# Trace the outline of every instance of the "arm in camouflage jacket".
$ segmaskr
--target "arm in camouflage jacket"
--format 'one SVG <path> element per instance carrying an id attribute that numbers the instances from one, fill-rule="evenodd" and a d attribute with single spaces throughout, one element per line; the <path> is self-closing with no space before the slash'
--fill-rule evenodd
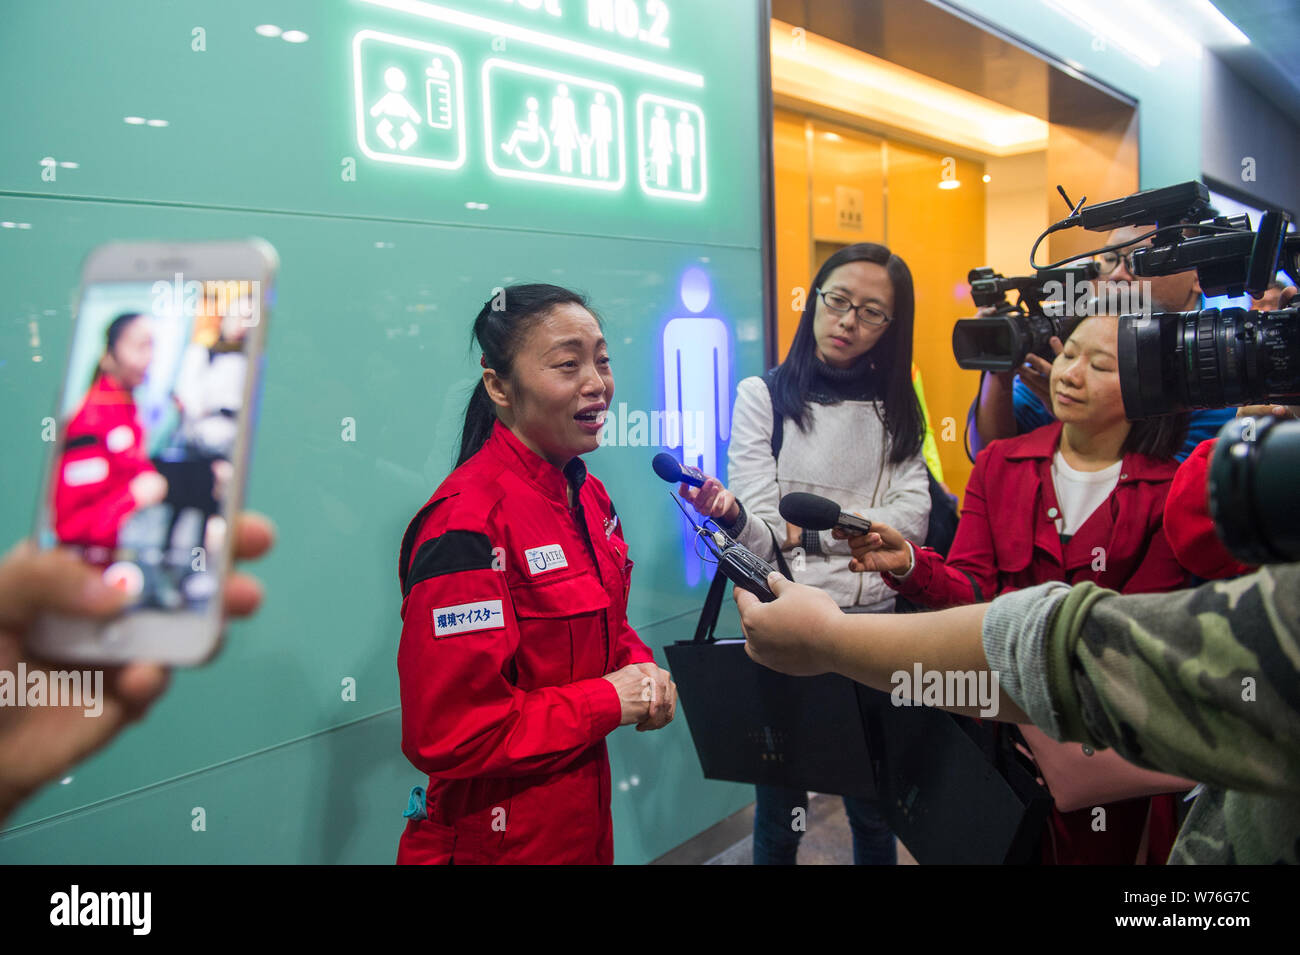
<path id="1" fill-rule="evenodd" d="M 983 641 L 990 668 L 1003 674 L 1002 687 L 1049 736 L 1113 748 L 1134 763 L 1200 780 L 1210 787 L 1199 797 L 1181 832 L 1170 862 L 1297 862 L 1300 851 L 1300 565 L 1277 565 L 1236 580 L 1208 583 L 1196 589 L 1163 594 L 1120 596 L 1089 583 L 1071 589 L 1055 582 L 1005 595 L 991 603 L 983 625 Z"/>

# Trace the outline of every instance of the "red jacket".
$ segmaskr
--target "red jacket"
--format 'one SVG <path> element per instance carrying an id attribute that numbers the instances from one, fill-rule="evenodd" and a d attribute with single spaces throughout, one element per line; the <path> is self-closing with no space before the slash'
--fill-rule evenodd
<path id="1" fill-rule="evenodd" d="M 1124 457 L 1118 484 L 1106 502 L 1093 513 L 1063 547 L 1055 523 L 1058 505 L 1051 475 L 1052 458 L 1058 446 L 1062 425 L 1058 422 L 1017 437 L 993 442 L 979 454 L 966 489 L 960 522 L 947 560 L 930 548 L 916 548 L 914 569 L 904 581 L 883 573 L 886 583 L 913 601 L 935 609 L 992 600 L 998 594 L 1051 581 L 1074 583 L 1091 580 L 1103 587 L 1125 593 L 1167 592 L 1186 585 L 1186 573 L 1174 556 L 1163 530 L 1164 505 L 1177 464 L 1130 453 Z"/>
<path id="2" fill-rule="evenodd" d="M 144 433 L 131 392 L 108 374 L 99 373 L 67 427 L 54 490 L 54 531 L 61 544 L 115 549 L 120 525 L 136 506 L 128 485 L 138 474 L 153 470 L 144 445 Z"/>
<path id="3" fill-rule="evenodd" d="M 1208 469 L 1217 439 L 1213 438 L 1202 441 L 1179 468 L 1173 480 L 1165 506 L 1165 523 L 1171 547 L 1177 558 L 1192 573 L 1208 580 L 1235 576 L 1253 571 L 1254 567 L 1238 562 L 1228 551 L 1215 531 L 1208 504 Z"/>
<path id="4" fill-rule="evenodd" d="M 428 777 L 426 820 L 409 820 L 399 845 L 398 863 L 613 863 L 613 845 L 606 735 L 620 725 L 621 705 L 615 686 L 601 677 L 631 663 L 652 662 L 653 656 L 626 621 L 631 567 L 618 519 L 603 486 L 575 457 L 563 472 L 527 448 L 499 422 L 483 448 L 448 477 L 412 521 L 404 538 L 399 569 L 404 594 L 398 666 L 401 690 L 403 753 Z M 567 482 L 579 485 L 577 508 L 567 506 Z"/>
<path id="5" fill-rule="evenodd" d="M 1175 590 L 1186 583 L 1186 573 L 1175 558 L 1163 531 L 1164 502 L 1178 463 L 1132 454 L 1124 456 L 1117 487 L 1063 546 L 1055 526 L 1058 505 L 1051 473 L 1052 459 L 1058 447 L 1063 424 L 1056 422 L 1014 438 L 992 442 L 978 456 L 966 490 L 958 529 L 947 559 L 927 548 L 916 548 L 916 565 L 905 581 L 884 573 L 886 582 L 912 600 L 935 609 L 990 600 L 998 594 L 1055 580 L 1073 583 L 1090 580 L 1104 587 L 1129 594 Z M 1094 817 L 1088 808 L 1065 813 L 1053 808 L 1043 846 L 1044 861 L 1077 864 L 1131 864 L 1150 811 L 1149 862 L 1163 865 L 1177 832 L 1173 795 L 1106 804 L 1107 824 L 1104 833 L 1093 831 Z"/>

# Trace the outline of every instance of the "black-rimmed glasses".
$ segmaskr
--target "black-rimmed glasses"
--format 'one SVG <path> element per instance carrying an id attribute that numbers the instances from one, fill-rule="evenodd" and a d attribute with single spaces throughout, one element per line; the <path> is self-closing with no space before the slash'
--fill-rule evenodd
<path id="1" fill-rule="evenodd" d="M 836 314 L 844 314 L 851 311 L 855 312 L 855 316 L 860 323 L 872 327 L 877 327 L 889 324 L 893 319 L 876 306 L 868 302 L 856 307 L 849 298 L 838 292 L 815 289 L 816 294 L 820 296 L 828 310 Z"/>
<path id="2" fill-rule="evenodd" d="M 1098 265 L 1099 274 L 1103 276 L 1108 275 L 1116 271 L 1122 261 L 1131 275 L 1133 272 L 1133 252 L 1120 253 L 1112 251 L 1094 255 L 1094 262 Z"/>

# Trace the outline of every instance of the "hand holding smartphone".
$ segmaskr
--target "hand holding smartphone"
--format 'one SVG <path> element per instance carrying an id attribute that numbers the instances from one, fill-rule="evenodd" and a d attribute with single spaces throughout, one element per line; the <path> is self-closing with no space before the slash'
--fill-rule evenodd
<path id="1" fill-rule="evenodd" d="M 70 353 L 57 408 L 58 433 L 47 462 L 34 533 L 39 546 L 69 548 L 102 573 L 104 581 L 128 594 L 127 610 L 113 620 L 98 622 L 50 614 L 40 617 L 28 635 L 28 650 L 51 659 L 105 663 L 145 660 L 172 665 L 197 664 L 213 656 L 221 640 L 223 595 L 231 564 L 230 527 L 242 505 L 277 257 L 273 247 L 260 240 L 190 244 L 114 243 L 95 249 L 85 263 Z"/>

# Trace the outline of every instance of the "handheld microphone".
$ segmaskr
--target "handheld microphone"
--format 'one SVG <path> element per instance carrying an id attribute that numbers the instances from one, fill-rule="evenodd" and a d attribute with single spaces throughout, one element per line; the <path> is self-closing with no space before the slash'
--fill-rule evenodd
<path id="1" fill-rule="evenodd" d="M 670 483 L 683 483 L 695 487 L 702 487 L 707 479 L 706 475 L 698 469 L 688 465 L 681 464 L 670 454 L 666 452 L 661 452 L 654 457 L 652 464 L 655 473 L 664 480 Z"/>
<path id="2" fill-rule="evenodd" d="M 870 531 L 872 522 L 851 514 L 844 514 L 837 503 L 821 496 L 803 492 L 794 492 L 782 497 L 779 506 L 779 512 L 786 521 L 799 527 L 817 531 L 828 530 L 837 527 L 854 536 L 864 535 Z"/>

